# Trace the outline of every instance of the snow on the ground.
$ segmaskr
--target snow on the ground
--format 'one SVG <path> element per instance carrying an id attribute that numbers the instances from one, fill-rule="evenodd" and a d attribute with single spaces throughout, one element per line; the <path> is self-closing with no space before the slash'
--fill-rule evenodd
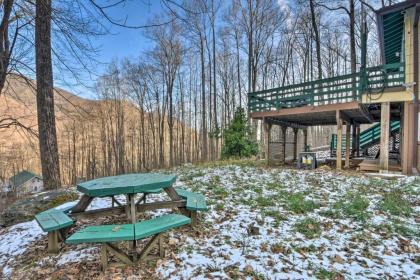
<path id="1" fill-rule="evenodd" d="M 0 270 L 1 268 L 3 277 L 9 277 L 13 271 L 13 267 L 15 264 L 15 257 L 25 253 L 28 246 L 35 241 L 47 235 L 47 233 L 43 232 L 36 221 L 31 221 L 17 224 L 13 226 L 0 230 Z M 72 257 L 75 260 L 80 260 L 92 258 L 92 254 L 89 254 L 90 251 L 95 252 L 96 247 L 91 250 L 81 250 L 75 247 L 75 249 L 67 252 L 63 256 L 59 255 L 59 258 L 51 257 L 48 259 L 57 260 L 57 265 L 69 262 Z M 108 198 L 95 198 L 89 208 L 88 210 L 109 207 L 111 206 L 111 200 Z M 65 209 L 69 206 L 75 205 L 78 201 L 71 201 L 55 207 L 56 210 Z M 124 197 L 119 199 L 124 201 Z"/>
<path id="2" fill-rule="evenodd" d="M 176 186 L 205 194 L 210 211 L 201 214 L 199 230 L 174 230 L 169 233 L 169 239 L 175 240 L 176 246 L 170 246 L 168 257 L 157 262 L 156 273 L 159 278 L 184 279 L 232 278 L 243 279 L 302 279 L 343 277 L 350 279 L 381 278 L 413 279 L 420 276 L 420 246 L 418 220 L 420 209 L 419 197 L 420 189 L 419 177 L 407 177 L 389 181 L 357 175 L 348 175 L 326 171 L 300 171 L 289 169 L 267 169 L 242 165 L 230 165 L 214 167 L 201 167 L 187 166 L 170 171 L 178 175 Z M 45 235 L 34 220 L 0 231 L 0 267 L 6 277 L 12 272 L 15 256 L 25 253 L 26 248 Z M 46 255 L 37 261 L 37 265 L 63 268 L 72 263 L 100 259 L 98 246 L 85 244 L 78 246 L 67 246 L 56 256 Z M 384 194 L 394 190 L 402 190 L 404 198 L 411 202 L 413 211 L 410 215 L 402 216 L 391 215 L 379 209 Z M 334 216 L 338 203 L 347 201 L 349 194 L 360 194 L 368 201 L 367 214 L 362 221 L 345 215 Z M 304 194 L 305 201 L 313 201 L 317 206 L 310 210 L 296 213 L 289 208 L 287 198 L 292 194 Z M 320 233 L 311 239 L 297 230 L 297 224 L 307 218 L 312 218 L 319 224 Z M 95 198 L 88 210 L 112 206 L 110 198 Z M 151 194 L 147 201 L 163 200 L 166 194 Z M 160 210 L 149 214 L 160 215 L 171 210 Z M 119 195 L 118 200 L 124 203 L 126 198 Z"/>
<path id="3" fill-rule="evenodd" d="M 210 210 L 202 219 L 210 233 L 203 238 L 180 238 L 180 252 L 176 254 L 176 259 L 163 262 L 158 270 L 160 276 L 176 279 L 231 278 L 296 279 L 304 279 L 322 277 L 321 273 L 340 274 L 350 279 L 370 277 L 377 278 L 417 278 L 420 272 L 419 259 L 414 256 L 419 253 L 418 227 L 413 217 L 402 219 L 408 227 L 418 232 L 417 236 L 411 239 L 407 248 L 401 249 L 401 240 L 410 240 L 396 234 L 386 238 L 371 230 L 371 224 L 383 225 L 391 219 L 376 210 L 380 198 L 376 192 L 365 194 L 371 203 L 367 209 L 371 216 L 368 220 L 362 223 L 348 218 L 333 219 L 320 215 L 324 211 L 330 209 L 332 204 L 344 197 L 346 193 L 355 191 L 359 188 L 369 190 L 372 183 L 386 181 L 371 181 L 367 178 L 338 175 L 332 172 L 280 170 L 276 169 L 268 170 L 235 166 L 189 170 L 178 180 L 177 185 L 205 193 L 210 199 Z M 320 203 L 320 208 L 304 214 L 297 214 L 289 212 L 276 196 L 277 191 L 269 187 L 273 184 L 281 185 L 280 191 L 291 193 L 304 192 L 307 198 Z M 296 223 L 306 217 L 311 217 L 318 221 L 323 229 L 321 235 L 311 240 L 295 230 Z M 277 202 L 267 207 L 256 205 L 257 197 L 270 197 Z M 406 178 L 391 183 L 388 188 L 400 188 L 410 183 L 414 178 Z M 276 224 L 275 219 L 263 213 L 272 210 L 278 212 L 282 220 Z M 259 227 L 259 233 L 254 235 L 249 232 L 250 226 Z"/>
<path id="4" fill-rule="evenodd" d="M 71 263 L 83 261 L 94 260 L 98 254 L 99 252 L 99 248 L 97 247 L 93 247 L 85 249 L 75 248 L 74 250 L 68 251 L 63 253 L 58 256 L 57 265 L 58 266 L 63 266 L 69 263 Z"/>
<path id="5" fill-rule="evenodd" d="M 13 269 L 14 262 L 14 258 L 19 255 L 23 254 L 26 250 L 27 246 L 37 239 L 42 238 L 45 234 L 39 226 L 35 220 L 18 224 L 17 224 L 0 231 L 0 268 L 2 268 L 4 278 L 5 277 L 9 277 Z"/>

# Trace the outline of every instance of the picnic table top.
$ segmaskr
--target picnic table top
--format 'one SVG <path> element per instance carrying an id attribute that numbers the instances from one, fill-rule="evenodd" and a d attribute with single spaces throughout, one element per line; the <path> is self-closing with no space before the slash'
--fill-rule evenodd
<path id="1" fill-rule="evenodd" d="M 135 174 L 129 174 L 106 177 L 96 179 L 78 184 L 77 186 L 77 190 L 92 197 L 100 197 L 123 194 L 128 194 L 148 192 L 156 192 L 157 190 L 169 187 L 176 181 L 176 175 L 170 175 L 154 173 L 137 173 Z"/>

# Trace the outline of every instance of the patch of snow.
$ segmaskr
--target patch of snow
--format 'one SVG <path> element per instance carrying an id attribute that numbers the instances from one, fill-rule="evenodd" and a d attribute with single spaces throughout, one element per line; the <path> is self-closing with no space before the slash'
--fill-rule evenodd
<path id="1" fill-rule="evenodd" d="M 383 185 L 373 186 L 368 178 L 361 176 L 349 176 L 333 172 L 315 170 L 311 171 L 279 169 L 261 169 L 250 167 L 225 166 L 221 167 L 200 169 L 194 166 L 189 170 L 183 170 L 175 186 L 203 193 L 210 203 L 209 211 L 203 214 L 201 220 L 208 233 L 199 238 L 181 237 L 175 231 L 170 234 L 181 240 L 179 245 L 180 251 L 175 255 L 175 259 L 167 259 L 158 266 L 158 277 L 176 279 L 233 278 L 229 273 L 243 273 L 235 278 L 251 279 L 257 274 L 269 279 L 314 279 L 316 270 L 321 269 L 338 272 L 350 279 L 375 277 L 388 278 L 415 277 L 420 270 L 420 266 L 414 263 L 409 254 L 401 252 L 398 246 L 398 239 L 375 235 L 366 224 L 379 226 L 390 221 L 390 217 L 380 213 L 376 208 L 382 198 L 381 192 L 404 186 L 413 179 L 403 178 L 394 182 L 384 181 Z M 356 192 L 360 190 L 369 201 L 369 206 L 366 210 L 369 214 L 367 223 L 361 223 L 350 218 L 330 218 L 320 215 L 322 211 L 328 210 L 349 193 Z M 284 193 L 305 193 L 305 200 L 320 202 L 321 208 L 303 214 L 296 214 L 285 209 L 284 204 L 278 196 L 279 188 L 269 188 L 270 184 L 277 184 Z M 295 223 L 309 217 L 318 220 L 322 229 L 321 236 L 309 240 L 295 229 Z M 276 205 L 267 207 L 258 206 L 255 201 L 260 196 L 270 198 Z M 263 214 L 265 210 L 276 211 L 285 219 L 276 226 L 274 218 Z M 247 229 L 251 224 L 259 227 L 259 235 L 250 235 Z M 413 248 L 419 248 L 419 238 L 413 238 L 410 243 Z M 415 224 L 414 218 L 402 218 L 405 225 Z M 223 198 L 215 197 L 215 190 L 225 192 Z M 391 251 L 392 256 L 383 257 L 385 248 Z M 222 209 L 217 210 L 216 204 L 222 205 Z M 279 247 L 278 251 L 271 251 L 275 246 Z M 314 248 L 308 251 L 298 248 Z"/>
<path id="2" fill-rule="evenodd" d="M 3 276 L 9 277 L 12 272 L 12 268 L 15 260 L 15 257 L 22 254 L 27 250 L 27 246 L 32 242 L 44 236 L 47 233 L 44 233 L 35 220 L 28 222 L 20 223 L 0 231 L 0 267 L 2 268 Z"/>
<path id="3" fill-rule="evenodd" d="M 58 266 L 62 266 L 69 263 L 76 263 L 81 261 L 85 261 L 94 260 L 97 258 L 99 251 L 100 250 L 96 247 L 90 247 L 92 248 L 87 248 L 83 249 L 77 248 L 73 250 L 60 254 L 56 263 L 57 265 Z"/>
<path id="4" fill-rule="evenodd" d="M 76 205 L 78 201 L 69 201 L 71 202 L 67 202 L 55 207 L 56 210 L 60 210 L 65 209 L 68 207 L 72 207 Z"/>

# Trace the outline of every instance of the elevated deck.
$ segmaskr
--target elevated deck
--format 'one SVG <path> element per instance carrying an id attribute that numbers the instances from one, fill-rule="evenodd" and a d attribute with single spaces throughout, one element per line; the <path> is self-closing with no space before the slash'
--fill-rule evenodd
<path id="1" fill-rule="evenodd" d="M 343 119 L 351 120 L 360 124 L 374 122 L 378 115 L 379 110 L 363 101 L 368 96 L 380 95 L 384 93 L 400 92 L 406 90 L 402 86 L 404 82 L 404 63 L 394 63 L 368 68 L 357 73 L 345 75 L 292 85 L 254 92 L 248 94 L 249 102 L 249 111 L 251 118 L 258 119 L 265 119 L 271 122 L 293 127 L 317 125 L 327 125 L 336 124 L 337 110 L 343 113 Z"/>

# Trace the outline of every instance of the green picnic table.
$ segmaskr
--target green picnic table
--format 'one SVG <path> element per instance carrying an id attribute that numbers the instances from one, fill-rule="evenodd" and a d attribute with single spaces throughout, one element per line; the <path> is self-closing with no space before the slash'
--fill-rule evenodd
<path id="1" fill-rule="evenodd" d="M 90 215 L 99 216 L 107 214 L 126 212 L 129 222 L 136 223 L 136 212 L 140 212 L 164 208 L 172 208 L 176 207 L 180 209 L 183 214 L 189 214 L 185 211 L 186 201 L 181 198 L 172 186 L 176 179 L 176 175 L 171 175 L 152 173 L 138 173 L 136 174 L 129 174 L 114 176 L 100 178 L 78 184 L 77 189 L 84 194 L 75 207 L 71 210 L 72 216 L 86 216 Z M 112 197 L 112 204 L 116 203 L 119 206 L 115 207 L 86 211 L 86 210 L 95 197 Z M 145 203 L 145 198 L 147 194 L 154 193 L 159 193 L 163 191 L 167 193 L 171 200 L 162 202 Z M 126 195 L 126 204 L 124 205 L 116 199 L 118 195 Z M 136 194 L 143 194 L 142 198 L 136 201 Z"/>
<path id="2" fill-rule="evenodd" d="M 83 194 L 75 206 L 64 211 L 52 209 L 37 214 L 36 219 L 43 230 L 48 232 L 48 248 L 50 252 L 58 252 L 59 248 L 58 244 L 60 240 L 70 244 L 74 244 L 86 242 L 105 242 L 103 254 L 106 255 L 107 250 L 115 253 L 128 263 L 135 263 L 137 259 L 137 240 L 152 235 L 154 236 L 140 255 L 141 259 L 147 255 L 152 245 L 157 242 L 164 231 L 187 224 L 195 225 L 197 221 L 197 211 L 207 211 L 204 195 L 173 187 L 176 177 L 172 175 L 153 173 L 139 173 L 105 177 L 77 184 L 77 190 Z M 89 227 L 75 233 L 68 238 L 67 234 L 78 218 L 92 218 L 126 213 L 129 224 L 117 225 L 102 225 Z M 137 222 L 137 213 L 165 208 L 170 209 L 178 209 L 183 215 L 171 214 L 145 221 Z M 112 206 L 98 209 L 87 209 L 93 200 L 99 197 L 110 197 L 112 201 Z M 109 242 L 118 241 L 128 241 L 131 257 L 123 254 Z M 162 201 L 146 202 L 146 195 L 165 192 L 171 199 Z M 122 203 L 117 196 L 126 195 L 126 202 Z M 140 193 L 141 197 L 137 197 Z"/>

